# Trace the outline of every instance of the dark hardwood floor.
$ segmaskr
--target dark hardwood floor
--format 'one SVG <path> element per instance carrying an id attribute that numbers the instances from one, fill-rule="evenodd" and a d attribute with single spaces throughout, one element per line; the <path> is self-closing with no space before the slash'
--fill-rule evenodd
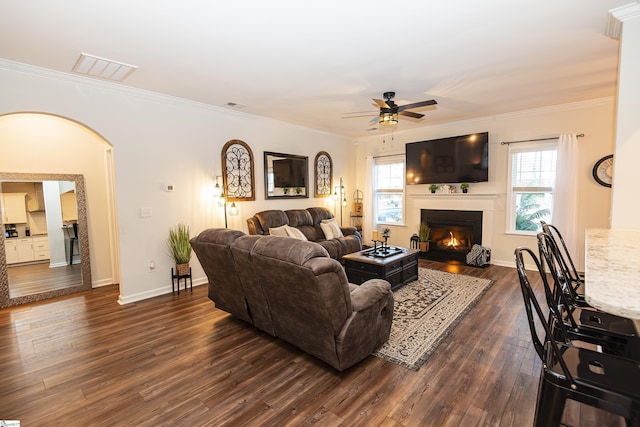
<path id="1" fill-rule="evenodd" d="M 82 284 L 82 265 L 76 264 L 50 268 L 49 261 L 46 262 L 8 266 L 7 271 L 9 281 L 10 297 L 13 298 L 77 286 Z"/>
<path id="2" fill-rule="evenodd" d="M 453 267 L 438 262 L 420 260 L 420 266 L 494 279 L 495 283 L 419 370 L 413 371 L 372 356 L 342 374 L 312 357 L 214 308 L 203 285 L 188 291 L 121 306 L 116 303 L 118 288 L 111 285 L 71 296 L 0 310 L 0 419 L 20 419 L 22 426 L 62 425 L 67 426 L 216 426 L 220 425 L 291 426 L 525 426 L 532 425 L 540 366 L 532 347 L 515 270 L 496 266 L 480 269 L 465 266 Z M 567 423 L 577 426 L 623 425 L 618 418 L 571 402 L 564 414 Z"/>

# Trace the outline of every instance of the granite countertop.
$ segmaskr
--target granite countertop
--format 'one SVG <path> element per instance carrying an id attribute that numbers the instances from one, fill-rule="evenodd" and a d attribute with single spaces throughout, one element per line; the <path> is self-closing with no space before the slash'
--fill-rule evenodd
<path id="1" fill-rule="evenodd" d="M 585 295 L 588 303 L 598 309 L 610 313 L 637 320 L 640 319 L 640 230 L 614 229 L 587 229 L 586 233 L 585 246 L 586 259 L 585 268 Z"/>

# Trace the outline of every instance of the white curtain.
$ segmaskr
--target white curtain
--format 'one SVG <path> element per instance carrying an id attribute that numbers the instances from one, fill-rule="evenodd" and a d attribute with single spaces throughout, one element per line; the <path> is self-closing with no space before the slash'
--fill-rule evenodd
<path id="1" fill-rule="evenodd" d="M 363 244 L 371 242 L 372 231 L 375 229 L 374 215 L 373 184 L 373 157 L 368 155 L 365 159 L 365 173 L 363 197 L 364 198 L 363 203 L 364 210 L 363 217 L 362 230 Z"/>
<path id="2" fill-rule="evenodd" d="M 578 172 L 577 168 L 579 156 L 578 151 L 578 144 L 576 134 L 570 135 L 560 135 L 557 149 L 556 180 L 554 190 L 554 201 L 552 223 L 561 233 L 572 258 L 577 259 L 578 226 L 577 222 L 578 214 Z"/>

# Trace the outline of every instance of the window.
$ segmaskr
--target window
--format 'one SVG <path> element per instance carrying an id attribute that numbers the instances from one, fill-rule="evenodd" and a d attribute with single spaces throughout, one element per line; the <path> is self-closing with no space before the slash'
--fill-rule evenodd
<path id="1" fill-rule="evenodd" d="M 404 163 L 404 156 L 394 156 L 375 159 L 373 175 L 374 195 L 374 216 L 376 223 L 397 225 L 404 224 L 404 184 L 405 180 Z"/>
<path id="2" fill-rule="evenodd" d="M 510 185 L 510 200 L 509 231 L 517 233 L 532 234 L 541 231 L 540 221 L 551 222 L 553 206 L 553 191 L 556 175 L 556 156 L 557 152 L 555 143 L 535 146 L 510 148 L 510 168 L 511 172 Z"/>

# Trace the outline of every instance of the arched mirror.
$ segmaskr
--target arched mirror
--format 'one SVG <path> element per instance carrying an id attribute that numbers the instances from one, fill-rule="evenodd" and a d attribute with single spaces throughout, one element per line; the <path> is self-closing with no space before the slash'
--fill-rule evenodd
<path id="1" fill-rule="evenodd" d="M 0 239 L 0 306 L 6 307 L 69 294 L 91 289 L 91 277 L 85 187 L 83 175 L 69 174 L 0 173 L 0 222 L 2 226 L 2 235 Z"/>

